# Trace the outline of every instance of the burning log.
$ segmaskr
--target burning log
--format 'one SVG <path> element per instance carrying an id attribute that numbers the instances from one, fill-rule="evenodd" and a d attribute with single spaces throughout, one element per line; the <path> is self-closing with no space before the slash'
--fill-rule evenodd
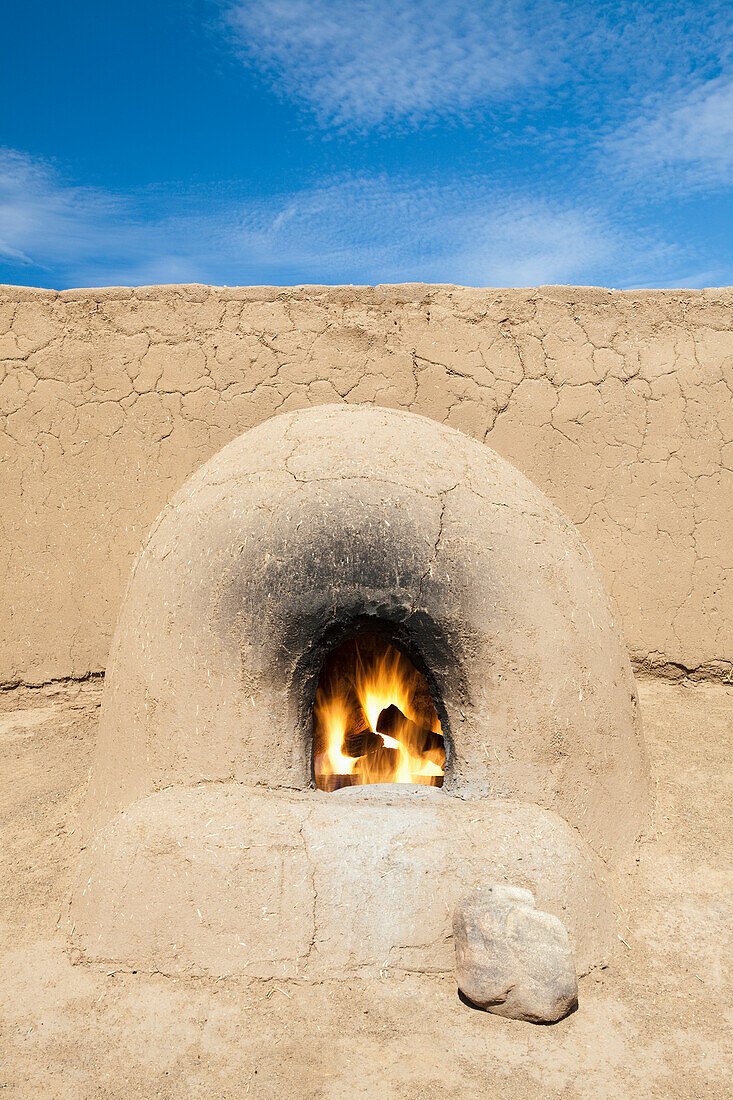
<path id="1" fill-rule="evenodd" d="M 377 732 L 393 738 L 408 746 L 421 755 L 425 755 L 431 752 L 438 753 L 443 750 L 443 739 L 441 735 L 418 725 L 405 717 L 396 705 L 392 704 L 381 711 L 377 723 Z"/>
<path id="2" fill-rule="evenodd" d="M 372 731 L 367 724 L 363 723 L 360 727 L 352 728 L 345 733 L 343 743 L 343 752 L 350 757 L 362 757 L 379 750 L 385 744 L 379 734 Z"/>
<path id="3" fill-rule="evenodd" d="M 361 718 L 344 733 L 341 753 L 355 762 L 351 773 L 335 773 L 321 777 L 322 789 L 332 791 L 348 786 L 378 781 L 384 776 L 392 776 L 405 771 L 405 758 L 430 760 L 437 758 L 443 749 L 442 737 L 430 729 L 426 729 L 408 719 L 394 703 L 380 711 L 377 723 L 377 733 Z M 409 773 L 414 781 L 424 781 L 427 777 L 432 783 L 432 777 Z"/>

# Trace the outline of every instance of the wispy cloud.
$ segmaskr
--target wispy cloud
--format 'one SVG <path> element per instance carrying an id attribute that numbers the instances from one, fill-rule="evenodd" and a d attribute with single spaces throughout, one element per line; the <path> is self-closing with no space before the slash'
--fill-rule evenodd
<path id="1" fill-rule="evenodd" d="M 630 177 L 634 183 L 644 180 L 645 188 L 663 189 L 667 192 L 691 189 L 715 189 L 733 185 L 733 76 L 721 76 L 693 84 L 671 96 L 653 99 L 606 141 L 603 151 L 606 164 L 614 171 Z"/>
<path id="2" fill-rule="evenodd" d="M 81 253 L 89 255 L 104 245 L 100 237 L 100 226 L 112 221 L 120 203 L 103 193 L 87 188 L 59 183 L 49 165 L 11 149 L 0 149 L 0 257 L 43 267 L 43 257 L 50 254 Z"/>
<path id="3" fill-rule="evenodd" d="M 362 281 L 434 281 L 481 285 L 533 285 L 539 282 L 591 280 L 603 267 L 622 255 L 626 238 L 606 218 L 589 210 L 580 210 L 542 198 L 504 194 L 479 181 L 434 184 L 402 178 L 362 176 L 343 178 L 293 198 L 283 212 L 285 220 L 279 231 L 314 252 L 332 275 L 353 269 Z"/>
<path id="4" fill-rule="evenodd" d="M 653 89 L 676 89 L 681 80 L 725 62 L 729 23 L 720 5 L 673 0 L 642 6 L 635 0 L 620 0 L 612 5 L 574 0 L 329 0 L 218 0 L 229 37 L 243 62 L 263 75 L 278 94 L 307 106 L 320 126 L 355 132 L 452 120 L 477 120 L 514 110 L 513 123 L 524 112 L 529 133 L 538 109 L 554 94 L 555 102 L 574 98 L 579 117 L 624 115 L 633 102 Z"/>
<path id="5" fill-rule="evenodd" d="M 465 115 L 472 108 L 504 100 L 517 89 L 542 85 L 557 71 L 563 51 L 564 6 L 552 0 L 488 0 L 480 5 L 473 0 L 374 0 L 224 0 L 226 20 L 243 61 L 267 73 L 278 91 L 310 106 L 322 124 L 365 129 L 387 123 L 414 123 L 425 119 Z"/>
<path id="6" fill-rule="evenodd" d="M 206 219 L 200 219 L 198 247 L 190 248 L 183 222 L 177 225 L 167 217 L 151 217 L 149 196 L 117 194 L 69 181 L 51 164 L 12 149 L 0 148 L 0 278 L 3 263 L 24 267 L 46 285 L 88 285 L 92 283 L 192 280 L 202 261 Z"/>
<path id="7" fill-rule="evenodd" d="M 543 197 L 502 193 L 481 180 L 432 182 L 384 175 L 343 175 L 297 193 L 258 200 L 231 197 L 218 205 L 202 196 L 160 192 L 151 201 L 151 194 L 119 196 L 74 186 L 47 166 L 10 150 L 0 156 L 0 258 L 48 273 L 47 285 L 65 286 L 197 281 L 221 283 L 365 282 L 427 281 L 500 286 L 563 282 L 603 282 L 613 270 L 617 284 L 649 278 L 646 272 L 667 262 L 669 250 L 613 222 L 606 213 Z"/>

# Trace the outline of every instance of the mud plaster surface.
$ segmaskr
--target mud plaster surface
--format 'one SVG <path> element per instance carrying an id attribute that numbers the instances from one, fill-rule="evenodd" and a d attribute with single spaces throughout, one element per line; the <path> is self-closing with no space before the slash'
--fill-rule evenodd
<path id="1" fill-rule="evenodd" d="M 617 955 L 609 967 L 580 981 L 580 1010 L 554 1027 L 538 1028 L 472 1011 L 458 1001 L 453 981 L 443 977 L 383 978 L 321 983 L 184 980 L 71 965 L 57 921 L 78 855 L 77 812 L 85 788 L 101 693 L 99 682 L 0 695 L 0 1034 L 0 1085 L 9 1097 L 288 1097 L 301 1098 L 501 1096 L 515 1098 L 719 1097 L 725 1094 L 733 1064 L 730 1037 L 731 787 L 728 777 L 733 727 L 733 688 L 718 684 L 642 680 L 638 687 L 657 796 L 657 818 L 652 839 L 642 847 L 637 875 L 629 879 Z"/>
<path id="2" fill-rule="evenodd" d="M 733 594 L 730 547 L 733 531 L 733 291 L 616 292 L 573 288 L 497 291 L 411 285 L 386 288 L 212 288 L 199 286 L 56 292 L 0 288 L 0 563 L 10 597 L 0 607 L 0 681 L 37 683 L 102 669 L 134 554 L 158 512 L 189 474 L 230 440 L 278 411 L 333 402 L 372 403 L 419 412 L 485 441 L 529 476 L 573 521 L 598 560 L 622 616 L 625 637 L 636 664 L 729 675 L 733 653 Z"/>

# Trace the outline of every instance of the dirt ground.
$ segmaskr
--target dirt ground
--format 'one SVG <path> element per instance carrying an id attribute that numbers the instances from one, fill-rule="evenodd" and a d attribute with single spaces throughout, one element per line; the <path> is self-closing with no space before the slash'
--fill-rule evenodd
<path id="1" fill-rule="evenodd" d="M 175 980 L 156 974 L 115 973 L 71 964 L 59 918 L 80 846 L 75 815 L 86 784 L 101 692 L 101 682 L 4 692 L 0 700 L 0 1090 L 9 1097 L 264 1097 L 327 1098 L 556 1097 L 719 1097 L 730 1095 L 733 1048 L 731 1044 L 731 744 L 733 729 L 733 686 L 645 679 L 639 687 L 657 800 L 653 838 L 643 845 L 637 874 L 629 881 L 616 960 L 581 981 L 579 1011 L 555 1026 L 538 1027 L 474 1011 L 460 1002 L 452 979 L 386 976 L 376 981 L 305 983 Z"/>

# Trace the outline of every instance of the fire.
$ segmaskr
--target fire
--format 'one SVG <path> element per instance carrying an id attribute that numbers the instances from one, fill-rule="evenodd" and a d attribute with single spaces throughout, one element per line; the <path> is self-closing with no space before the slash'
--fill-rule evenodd
<path id="1" fill-rule="evenodd" d="M 314 757 L 316 784 L 321 789 L 331 791 L 343 786 L 379 783 L 413 783 L 442 786 L 444 773 L 445 753 L 441 726 L 425 680 L 404 654 L 376 635 L 365 635 L 334 650 L 325 661 L 319 681 L 314 708 Z"/>

